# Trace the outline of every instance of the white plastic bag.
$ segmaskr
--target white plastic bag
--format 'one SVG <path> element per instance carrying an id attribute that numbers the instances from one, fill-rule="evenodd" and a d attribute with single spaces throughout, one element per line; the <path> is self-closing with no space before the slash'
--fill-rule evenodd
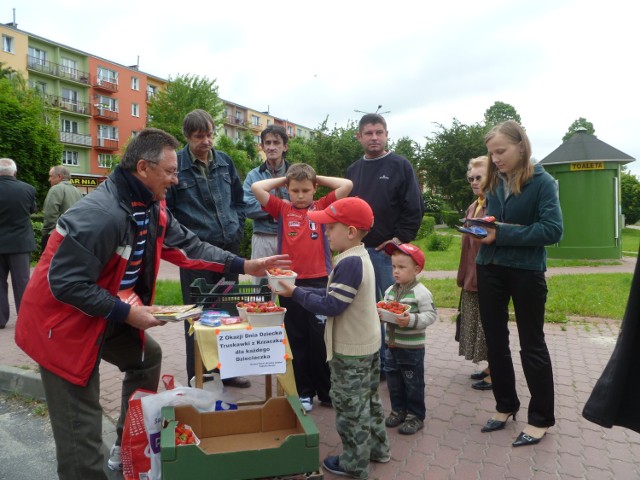
<path id="1" fill-rule="evenodd" d="M 186 387 L 177 387 L 177 388 L 141 398 L 145 426 L 151 450 L 151 468 L 149 474 L 149 480 L 159 480 L 161 476 L 160 437 L 162 425 L 161 409 L 165 406 L 171 406 L 190 405 L 202 412 L 209 412 L 217 410 L 226 410 L 237 409 L 236 405 L 226 403 L 221 397 L 219 393 L 201 389 Z"/>

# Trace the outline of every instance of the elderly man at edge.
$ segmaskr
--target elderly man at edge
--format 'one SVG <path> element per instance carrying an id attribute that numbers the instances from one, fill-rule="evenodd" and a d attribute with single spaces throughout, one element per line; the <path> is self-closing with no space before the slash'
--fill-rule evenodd
<path id="1" fill-rule="evenodd" d="M 44 251 L 49 237 L 57 222 L 58 218 L 74 204 L 82 198 L 82 194 L 70 181 L 70 173 L 68 169 L 61 165 L 51 167 L 49 174 L 49 181 L 51 186 L 44 201 L 43 210 L 42 247 L 42 251 Z"/>

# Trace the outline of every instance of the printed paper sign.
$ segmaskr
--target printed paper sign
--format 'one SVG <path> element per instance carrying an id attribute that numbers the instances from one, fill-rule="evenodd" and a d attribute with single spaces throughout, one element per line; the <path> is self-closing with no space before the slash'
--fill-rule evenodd
<path id="1" fill-rule="evenodd" d="M 283 374 L 286 370 L 285 347 L 285 329 L 281 326 L 264 327 L 249 329 L 222 331 L 217 334 L 218 352 L 220 367 L 220 375 L 222 379 L 239 376 L 274 374 Z"/>

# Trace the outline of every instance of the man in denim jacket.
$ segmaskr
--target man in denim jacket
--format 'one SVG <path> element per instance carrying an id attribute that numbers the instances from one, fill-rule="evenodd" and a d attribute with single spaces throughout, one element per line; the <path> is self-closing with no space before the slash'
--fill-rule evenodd
<path id="1" fill-rule="evenodd" d="M 199 239 L 238 255 L 244 229 L 245 211 L 242 184 L 232 160 L 227 154 L 213 149 L 214 131 L 214 121 L 209 113 L 197 108 L 185 116 L 183 123 L 183 132 L 188 144 L 178 152 L 178 184 L 171 187 L 167 194 L 167 205 L 179 222 L 197 235 Z M 190 285 L 196 278 L 205 278 L 207 283 L 215 284 L 222 278 L 222 274 L 180 268 L 180 279 L 184 304 L 195 303 L 190 294 Z M 185 321 L 185 330 L 187 373 L 188 381 L 194 376 L 194 337 L 188 334 L 189 323 Z M 224 380 L 226 385 L 248 387 L 251 383 L 246 379 L 238 378 Z M 239 276 L 226 274 L 225 279 L 237 282 Z"/>

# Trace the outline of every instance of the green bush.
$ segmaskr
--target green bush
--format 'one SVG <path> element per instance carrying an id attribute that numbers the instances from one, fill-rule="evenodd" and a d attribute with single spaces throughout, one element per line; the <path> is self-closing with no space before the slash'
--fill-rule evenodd
<path id="1" fill-rule="evenodd" d="M 440 212 L 444 207 L 444 201 L 442 197 L 438 194 L 427 191 L 423 193 L 423 199 L 425 211 L 432 212 Z"/>
<path id="2" fill-rule="evenodd" d="M 463 216 L 462 214 L 456 211 L 442 211 L 443 220 L 443 224 L 444 223 L 451 228 L 454 228 L 455 226 L 460 224 L 460 220 Z"/>
<path id="3" fill-rule="evenodd" d="M 38 216 L 35 214 L 31 216 L 31 221 L 34 232 L 36 245 L 36 250 L 31 253 L 31 262 L 36 262 L 39 260 L 42 253 L 42 227 L 43 229 L 42 215 Z"/>
<path id="4" fill-rule="evenodd" d="M 443 216 L 441 211 L 426 211 L 424 216 L 428 216 L 434 218 L 436 226 L 443 223 Z"/>
<path id="5" fill-rule="evenodd" d="M 435 229 L 435 218 L 432 216 L 425 215 L 422 220 L 421 224 L 416 236 L 416 240 L 418 240 L 426 238 L 430 235 L 434 233 Z"/>
<path id="6" fill-rule="evenodd" d="M 433 233 L 427 240 L 427 251 L 447 251 L 453 240 L 453 236 L 448 234 L 444 235 L 440 235 Z"/>
<path id="7" fill-rule="evenodd" d="M 240 256 L 247 259 L 251 259 L 251 242 L 253 231 L 253 220 L 248 218 L 245 220 L 244 231 L 244 235 L 240 245 Z"/>

